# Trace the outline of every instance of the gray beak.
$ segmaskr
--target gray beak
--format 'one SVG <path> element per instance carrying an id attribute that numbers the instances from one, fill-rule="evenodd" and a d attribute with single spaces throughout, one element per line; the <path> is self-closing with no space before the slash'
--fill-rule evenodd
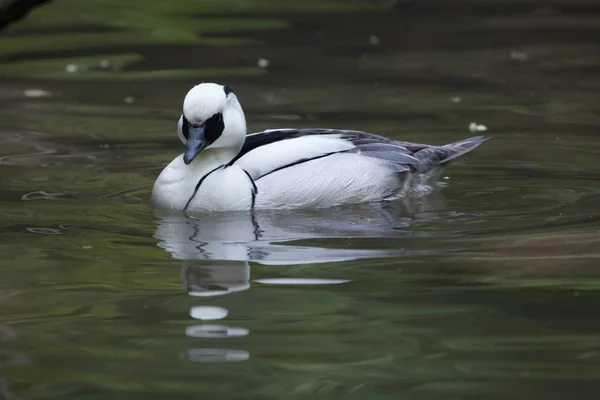
<path id="1" fill-rule="evenodd" d="M 204 128 L 200 127 L 195 127 L 189 126 L 188 137 L 186 145 L 186 150 L 184 154 L 184 164 L 189 165 L 200 152 L 207 146 L 207 142 L 205 136 Z"/>

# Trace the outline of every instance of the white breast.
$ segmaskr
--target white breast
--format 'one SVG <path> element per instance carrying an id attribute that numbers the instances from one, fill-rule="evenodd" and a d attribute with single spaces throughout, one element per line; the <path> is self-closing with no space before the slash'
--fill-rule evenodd
<path id="1" fill-rule="evenodd" d="M 179 155 L 161 172 L 154 185 L 151 200 L 154 205 L 160 208 L 181 211 L 211 211 L 250 210 L 252 203 L 252 193 L 253 187 L 249 177 L 239 166 L 224 167 L 207 157 L 200 158 L 188 166 L 183 161 L 183 155 Z M 197 185 L 204 176 L 204 178 L 196 190 Z"/>
<path id="2" fill-rule="evenodd" d="M 252 207 L 253 187 L 251 180 L 239 166 L 234 165 L 227 167 L 223 167 L 211 173 L 203 181 L 187 207 L 187 211 L 231 211 L 248 210 Z"/>
<path id="3" fill-rule="evenodd" d="M 194 165 L 188 166 L 183 162 L 183 155 L 179 155 L 161 172 L 154 184 L 151 197 L 152 204 L 163 209 L 179 210 L 183 210 L 188 200 L 193 194 L 195 187 L 195 183 L 200 179 L 194 177 L 204 172 L 200 169 L 194 168 Z"/>

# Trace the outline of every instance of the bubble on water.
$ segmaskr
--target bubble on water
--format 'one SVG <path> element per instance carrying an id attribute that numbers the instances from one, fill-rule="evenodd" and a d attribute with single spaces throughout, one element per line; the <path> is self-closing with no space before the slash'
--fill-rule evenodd
<path id="1" fill-rule="evenodd" d="M 475 122 L 471 122 L 468 127 L 469 131 L 474 133 L 477 132 L 482 132 L 487 130 L 488 129 L 485 125 L 479 124 Z"/>
<path id="2" fill-rule="evenodd" d="M 374 35 L 371 35 L 369 38 L 369 42 L 371 45 L 375 45 L 379 44 L 380 40 L 378 36 Z"/>
<path id="3" fill-rule="evenodd" d="M 110 60 L 106 60 L 107 59 L 100 61 L 100 63 L 98 65 L 99 68 L 104 69 L 109 69 L 112 67 L 112 63 Z"/>
<path id="4" fill-rule="evenodd" d="M 80 72 L 83 68 L 80 66 L 73 64 L 69 64 L 67 65 L 66 65 L 65 69 L 67 73 L 75 73 Z"/>
<path id="5" fill-rule="evenodd" d="M 49 91 L 42 89 L 36 88 L 32 88 L 30 89 L 25 89 L 23 92 L 24 96 L 28 98 L 38 98 L 49 97 L 52 95 Z"/>
<path id="6" fill-rule="evenodd" d="M 509 57 L 511 60 L 520 61 L 522 62 L 527 60 L 528 59 L 528 55 L 524 52 L 512 51 L 509 53 Z"/>
<path id="7" fill-rule="evenodd" d="M 260 58 L 259 60 L 258 58 L 257 65 L 261 68 L 266 68 L 270 66 L 270 60 L 264 58 Z"/>

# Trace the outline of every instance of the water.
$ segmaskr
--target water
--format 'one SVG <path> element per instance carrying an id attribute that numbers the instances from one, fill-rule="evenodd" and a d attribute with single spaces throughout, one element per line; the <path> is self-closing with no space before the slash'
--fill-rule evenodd
<path id="1" fill-rule="evenodd" d="M 582 2 L 543 9 L 528 2 L 508 5 L 492 2 L 460 8 L 440 4 L 377 2 L 163 2 L 123 5 L 117 1 L 76 2 L 65 0 L 40 8 L 0 36 L 0 210 L 0 397 L 8 399 L 195 398 L 260 399 L 298 398 L 447 399 L 593 399 L 600 388 L 600 323 L 596 306 L 600 300 L 600 178 L 598 92 L 600 87 L 597 8 Z M 470 122 L 486 125 L 492 139 L 451 165 L 446 172 L 448 187 L 423 200 L 290 212 L 196 216 L 193 220 L 157 213 L 147 205 L 151 186 L 163 166 L 182 151 L 174 130 L 183 98 L 190 86 L 204 79 L 228 83 L 241 99 L 252 131 L 273 127 L 341 127 L 366 130 L 401 139 L 440 144 L 467 137 Z"/>

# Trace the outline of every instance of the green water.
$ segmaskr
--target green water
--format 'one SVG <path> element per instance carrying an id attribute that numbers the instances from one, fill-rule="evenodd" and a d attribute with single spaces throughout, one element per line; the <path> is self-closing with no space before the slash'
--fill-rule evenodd
<path id="1" fill-rule="evenodd" d="M 592 2 L 514 3 L 489 1 L 450 6 L 445 2 L 335 1 L 199 1 L 141 2 L 56 0 L 0 33 L 0 399 L 285 399 L 595 399 L 600 388 L 600 140 L 600 50 L 600 14 Z M 469 123 L 485 124 L 492 139 L 451 165 L 444 174 L 448 187 L 423 200 L 307 211 L 199 216 L 192 220 L 158 214 L 147 205 L 151 187 L 160 170 L 182 150 L 175 131 L 183 97 L 191 86 L 205 79 L 229 84 L 241 98 L 251 131 L 277 127 L 339 127 L 365 130 L 404 140 L 440 144 L 469 137 Z"/>

